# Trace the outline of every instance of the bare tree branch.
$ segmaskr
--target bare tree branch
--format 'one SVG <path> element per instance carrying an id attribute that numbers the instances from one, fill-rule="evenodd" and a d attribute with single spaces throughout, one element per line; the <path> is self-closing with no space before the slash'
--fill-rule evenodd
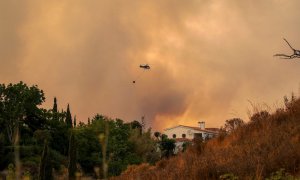
<path id="1" fill-rule="evenodd" d="M 273 56 L 277 56 L 281 58 L 282 59 L 289 59 L 300 58 L 300 50 L 297 50 L 292 47 L 288 41 L 284 38 L 283 38 L 291 49 L 293 50 L 293 54 L 292 55 L 280 54 L 276 54 Z"/>

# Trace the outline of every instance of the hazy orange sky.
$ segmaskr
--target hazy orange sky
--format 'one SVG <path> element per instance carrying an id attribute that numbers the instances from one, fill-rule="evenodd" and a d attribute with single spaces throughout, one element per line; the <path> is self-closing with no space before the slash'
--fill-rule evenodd
<path id="1" fill-rule="evenodd" d="M 198 121 L 206 121 L 207 126 L 220 127 L 227 118 L 240 117 L 247 121 L 247 110 L 251 107 L 249 101 L 261 104 L 266 103 L 272 108 L 280 106 L 284 95 L 290 95 L 292 91 L 298 93 L 300 78 L 300 60 L 281 60 L 272 56 L 277 53 L 292 53 L 282 38 L 287 38 L 294 47 L 300 49 L 299 29 L 300 25 L 300 0 L 266 0 L 262 1 L 244 0 L 230 0 L 226 1 L 214 0 L 103 0 L 49 0 L 45 1 L 35 0 L 22 1 L 14 0 L 0 0 L 0 83 L 15 83 L 22 80 L 29 85 L 36 84 L 45 91 L 46 99 L 45 107 L 52 108 L 54 95 L 58 98 L 59 109 L 64 108 L 70 103 L 72 114 L 77 116 L 77 120 L 84 121 L 98 113 L 114 118 L 120 118 L 126 121 L 139 120 L 143 114 L 146 118 L 146 125 L 158 130 L 178 124 L 196 125 Z M 142 74 L 135 84 L 131 83 L 142 73 L 139 64 L 149 63 L 153 69 Z"/>

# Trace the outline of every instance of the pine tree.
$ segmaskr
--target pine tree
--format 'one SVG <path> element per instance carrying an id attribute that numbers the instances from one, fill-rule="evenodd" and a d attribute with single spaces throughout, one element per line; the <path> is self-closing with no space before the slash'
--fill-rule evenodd
<path id="1" fill-rule="evenodd" d="M 88 125 L 90 125 L 91 124 L 90 119 L 89 117 L 88 119 Z"/>
<path id="2" fill-rule="evenodd" d="M 75 174 L 77 169 L 76 168 L 76 163 L 77 159 L 76 152 L 77 154 L 76 149 L 77 149 L 76 146 L 76 142 L 75 137 L 73 132 L 71 132 L 71 134 L 69 144 L 69 160 L 68 169 L 69 175 L 69 179 L 75 179 Z"/>
<path id="3" fill-rule="evenodd" d="M 58 115 L 57 104 L 57 100 L 55 96 L 54 98 L 54 103 L 52 111 L 53 113 L 53 120 L 57 120 L 58 121 L 59 120 Z"/>
<path id="4" fill-rule="evenodd" d="M 72 128 L 72 118 L 69 105 L 68 103 L 66 115 L 66 120 L 65 121 L 68 127 L 71 128 Z"/>

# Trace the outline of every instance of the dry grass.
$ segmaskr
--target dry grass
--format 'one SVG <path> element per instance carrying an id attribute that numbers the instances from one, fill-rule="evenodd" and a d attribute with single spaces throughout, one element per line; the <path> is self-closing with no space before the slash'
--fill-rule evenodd
<path id="1" fill-rule="evenodd" d="M 219 179 L 221 175 L 228 174 L 241 179 L 263 179 L 271 176 L 271 174 L 283 168 L 288 173 L 299 176 L 300 168 L 300 99 L 288 103 L 290 104 L 284 109 L 279 109 L 271 115 L 262 112 L 262 116 L 254 115 L 252 121 L 236 130 L 232 133 L 224 138 L 216 138 L 208 142 L 204 145 L 190 147 L 186 152 L 170 159 L 159 161 L 154 167 L 147 164 L 129 167 L 121 176 L 112 178 L 113 179 L 139 179 L 143 180 L 148 179 L 153 180 L 166 179 Z"/>

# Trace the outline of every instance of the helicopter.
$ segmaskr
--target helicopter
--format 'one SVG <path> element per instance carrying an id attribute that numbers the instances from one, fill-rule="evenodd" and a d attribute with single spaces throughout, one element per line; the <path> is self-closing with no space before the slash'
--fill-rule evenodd
<path id="1" fill-rule="evenodd" d="M 150 68 L 149 64 L 141 64 L 139 67 L 144 70 L 150 70 Z M 136 81 L 135 79 L 134 81 L 131 82 L 135 84 L 136 82 Z M 138 78 L 139 79 L 140 78 L 142 74 L 140 74 Z M 144 71 L 143 70 L 143 72 L 144 72 Z"/>
<path id="2" fill-rule="evenodd" d="M 150 69 L 150 66 L 147 64 L 141 64 L 139 67 L 143 69 L 148 70 Z"/>

